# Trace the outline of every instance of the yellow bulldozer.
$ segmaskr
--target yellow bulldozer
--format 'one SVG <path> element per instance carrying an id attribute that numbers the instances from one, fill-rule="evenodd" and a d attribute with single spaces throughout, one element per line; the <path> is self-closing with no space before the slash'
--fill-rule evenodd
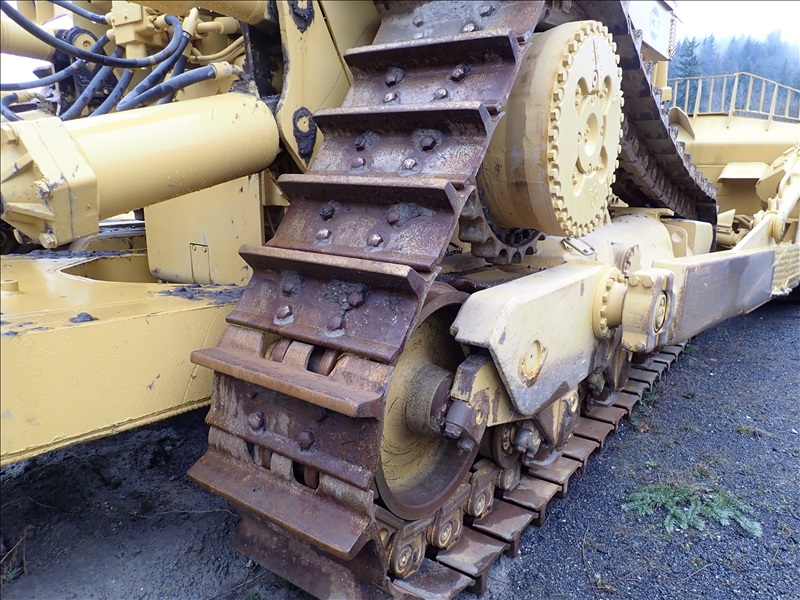
<path id="1" fill-rule="evenodd" d="M 676 45 L 676 15 L 670 2 L 478 1 L 474 2 L 283 0 L 9 1 L 2 1 L 2 52 L 46 61 L 30 82 L 2 81 L 2 337 L 2 465 L 210 404 L 208 452 L 189 471 L 195 481 L 227 499 L 241 517 L 236 547 L 260 564 L 318 597 L 453 597 L 462 590 L 485 591 L 488 568 L 504 552 L 514 555 L 524 527 L 543 519 L 549 499 L 566 493 L 570 479 L 698 332 L 790 292 L 800 281 L 800 91 L 747 73 L 668 80 L 667 66 Z"/>

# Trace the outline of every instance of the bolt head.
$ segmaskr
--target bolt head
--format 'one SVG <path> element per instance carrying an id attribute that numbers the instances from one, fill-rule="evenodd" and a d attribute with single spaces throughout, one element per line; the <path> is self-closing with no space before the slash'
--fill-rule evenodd
<path id="1" fill-rule="evenodd" d="M 300 433 L 298 437 L 298 443 L 301 449 L 305 451 L 309 450 L 315 442 L 315 438 L 313 432 L 309 430 L 307 430 Z"/>
<path id="2" fill-rule="evenodd" d="M 354 169 L 360 168 L 365 166 L 366 165 L 366 161 L 363 157 L 359 157 L 354 159 L 351 163 L 351 168 Z"/>
<path id="3" fill-rule="evenodd" d="M 293 308 L 289 305 L 284 305 L 279 307 L 276 313 L 276 317 L 279 319 L 284 319 L 289 317 L 293 315 Z"/>
<path id="4" fill-rule="evenodd" d="M 457 445 L 459 453 L 467 453 L 471 452 L 475 445 L 472 439 L 465 437 L 463 437 L 458 440 Z"/>
<path id="5" fill-rule="evenodd" d="M 324 220 L 329 220 L 334 216 L 335 212 L 335 207 L 331 205 L 327 204 L 321 208 L 319 213 L 321 218 Z"/>
<path id="6" fill-rule="evenodd" d="M 643 352 L 647 349 L 646 348 L 645 344 L 641 342 L 637 342 L 636 347 L 636 351 L 639 352 Z"/>
<path id="7" fill-rule="evenodd" d="M 414 169 L 417 165 L 417 163 L 416 159 L 412 158 L 407 158 L 409 159 L 404 160 L 402 164 L 403 171 L 404 170 L 410 170 Z"/>
<path id="8" fill-rule="evenodd" d="M 252 430 L 259 430 L 263 428 L 265 423 L 265 417 L 264 413 L 260 411 L 256 411 L 248 415 L 248 424 Z"/>
<path id="9" fill-rule="evenodd" d="M 490 4 L 486 3 L 488 4 L 482 4 L 479 8 L 479 12 L 480 16 L 485 17 L 490 16 L 494 11 L 494 7 Z"/>
<path id="10" fill-rule="evenodd" d="M 437 141 L 434 137 L 430 135 L 426 135 L 421 139 L 420 144 L 423 151 L 429 151 L 433 149 L 436 145 Z"/>
<path id="11" fill-rule="evenodd" d="M 383 103 L 390 103 L 397 100 L 399 95 L 395 92 L 388 92 L 384 95 L 383 99 Z"/>
<path id="12" fill-rule="evenodd" d="M 400 211 L 396 209 L 391 209 L 387 214 L 386 219 L 387 223 L 391 225 L 395 224 L 400 221 L 401 216 Z"/>
<path id="13" fill-rule="evenodd" d="M 440 100 L 446 98 L 448 95 L 448 91 L 444 88 L 439 88 L 434 92 L 433 97 L 436 100 Z"/>
<path id="14" fill-rule="evenodd" d="M 471 22 L 467 22 L 462 28 L 462 32 L 469 33 L 469 32 L 473 32 L 477 30 L 477 26 L 473 23 Z"/>
<path id="15" fill-rule="evenodd" d="M 648 276 L 644 276 L 646 277 L 642 278 L 642 283 L 645 288 L 652 288 L 654 284 L 654 280 L 650 277 Z"/>
<path id="16" fill-rule="evenodd" d="M 283 282 L 282 287 L 282 292 L 287 295 L 291 294 L 294 290 L 294 284 L 291 280 L 287 280 Z"/>
<path id="17" fill-rule="evenodd" d="M 349 294 L 347 300 L 349 305 L 354 308 L 357 308 L 363 305 L 365 301 L 364 294 L 359 291 L 354 291 Z"/>
<path id="18" fill-rule="evenodd" d="M 328 320 L 327 325 L 328 330 L 335 331 L 342 329 L 344 326 L 344 319 L 339 315 L 334 315 Z"/>
<path id="19" fill-rule="evenodd" d="M 630 286 L 637 286 L 639 283 L 639 279 L 636 275 L 632 275 L 628 278 L 628 282 Z"/>
<path id="20" fill-rule="evenodd" d="M 417 27 L 423 26 L 424 22 L 424 18 L 420 15 L 415 15 L 412 21 L 413 25 Z"/>
<path id="21" fill-rule="evenodd" d="M 330 230 L 326 229 L 323 228 L 318 231 L 315 236 L 316 240 L 321 241 L 326 240 L 330 238 L 331 234 Z"/>
<path id="22" fill-rule="evenodd" d="M 372 247 L 377 247 L 382 244 L 384 240 L 380 234 L 376 233 L 370 236 L 367 240 L 367 244 Z"/>
<path id="23" fill-rule="evenodd" d="M 453 70 L 450 75 L 450 79 L 453 81 L 458 82 L 462 81 L 468 73 L 468 69 L 467 65 L 463 64 L 458 64 Z"/>
<path id="24" fill-rule="evenodd" d="M 463 430 L 460 426 L 452 423 L 446 423 L 444 430 L 444 435 L 449 439 L 455 440 L 459 438 Z"/>
<path id="25" fill-rule="evenodd" d="M 396 67 L 392 67 L 388 69 L 385 79 L 386 85 L 390 87 L 395 85 L 399 83 L 404 79 L 405 73 L 402 69 Z"/>
<path id="26" fill-rule="evenodd" d="M 354 145 L 357 150 L 360 151 L 365 149 L 367 144 L 366 138 L 362 135 L 359 135 L 355 140 Z"/>

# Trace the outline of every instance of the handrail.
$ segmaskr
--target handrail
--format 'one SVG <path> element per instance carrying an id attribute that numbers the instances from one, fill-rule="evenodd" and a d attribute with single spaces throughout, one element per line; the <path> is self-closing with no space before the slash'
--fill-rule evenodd
<path id="1" fill-rule="evenodd" d="M 776 82 L 750 73 L 741 72 L 736 74 L 675 78 L 669 79 L 668 84 L 672 89 L 672 97 L 670 106 L 677 106 L 693 116 L 708 114 L 732 117 L 741 116 L 767 120 L 768 125 L 774 121 L 795 122 L 800 123 L 800 90 Z M 764 106 L 768 101 L 769 109 L 765 111 Z"/>

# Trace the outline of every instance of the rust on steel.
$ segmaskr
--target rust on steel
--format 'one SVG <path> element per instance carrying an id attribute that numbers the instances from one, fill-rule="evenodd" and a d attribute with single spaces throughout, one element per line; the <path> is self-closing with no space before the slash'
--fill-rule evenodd
<path id="1" fill-rule="evenodd" d="M 193 353 L 192 360 L 215 371 L 208 452 L 189 471 L 192 478 L 230 501 L 242 518 L 236 545 L 244 553 L 317 596 L 376 597 L 384 596 L 451 597 L 470 585 L 477 592 L 485 590 L 487 569 L 504 552 L 516 552 L 520 533 L 530 521 L 542 523 L 549 498 L 566 492 L 569 479 L 609 432 L 602 422 L 580 416 L 578 429 L 595 437 L 567 446 L 563 459 L 523 476 L 492 461 L 476 463 L 442 506 L 420 519 L 404 520 L 377 505 L 373 483 L 378 472 L 385 404 L 393 369 L 433 288 L 440 262 L 457 227 L 476 255 L 499 263 L 516 261 L 535 250 L 537 231 L 499 229 L 483 211 L 475 179 L 531 38 L 539 22 L 555 10 L 541 2 L 378 3 L 382 23 L 373 45 L 349 51 L 345 57 L 355 79 L 342 107 L 314 115 L 325 141 L 306 174 L 283 176 L 279 182 L 291 204 L 273 239 L 265 247 L 245 247 L 241 252 L 254 274 L 217 347 Z M 620 4 L 574 3 L 565 20 L 596 19 L 607 23 L 618 43 L 626 102 L 618 194 L 633 204 L 660 202 L 681 216 L 711 219 L 715 191 L 690 164 L 669 133 Z M 630 410 L 636 395 L 624 390 L 611 399 L 622 407 L 616 418 Z M 435 561 L 424 556 L 427 545 L 438 548 Z M 492 501 L 495 488 L 505 490 L 504 502 Z M 463 528 L 463 515 L 470 515 L 475 525 Z"/>

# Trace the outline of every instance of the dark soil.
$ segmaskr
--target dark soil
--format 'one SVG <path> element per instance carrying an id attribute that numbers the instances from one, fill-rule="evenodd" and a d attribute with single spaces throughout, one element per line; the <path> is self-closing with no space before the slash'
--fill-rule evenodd
<path id="1" fill-rule="evenodd" d="M 491 570 L 487 598 L 632 598 L 800 598 L 800 304 L 773 302 L 752 314 L 735 319 L 696 337 L 686 354 L 634 414 L 607 442 L 604 452 L 591 458 L 588 474 L 571 482 L 569 498 L 553 502 L 545 526 L 525 533 L 519 559 L 502 558 Z M 232 546 L 237 520 L 223 501 L 190 482 L 185 472 L 202 453 L 207 439 L 203 411 L 195 411 L 145 428 L 54 452 L 2 470 L 2 598 L 35 598 L 216 598 L 258 600 L 306 598 L 305 594 L 236 553 Z M 762 538 L 749 537 L 734 523 L 724 527 L 709 520 L 705 530 L 664 530 L 664 515 L 642 516 L 622 509 L 632 491 L 656 481 L 725 491 L 754 509 L 751 518 L 762 524 Z"/>

